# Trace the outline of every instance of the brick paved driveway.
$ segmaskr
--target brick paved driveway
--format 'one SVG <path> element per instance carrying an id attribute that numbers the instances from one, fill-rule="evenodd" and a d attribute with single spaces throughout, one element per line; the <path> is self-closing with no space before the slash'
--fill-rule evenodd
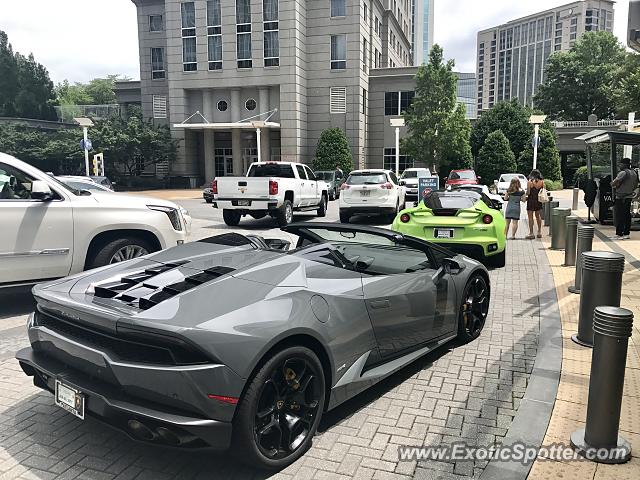
<path id="1" fill-rule="evenodd" d="M 298 462 L 279 474 L 277 478 L 298 478 L 425 479 L 440 478 L 453 479 L 479 476 L 487 462 L 398 462 L 398 445 L 438 445 L 463 440 L 474 445 L 488 445 L 505 436 L 524 394 L 536 355 L 539 326 L 539 285 L 535 249 L 542 247 L 539 242 L 517 240 L 509 244 L 507 268 L 491 271 L 492 299 L 488 322 L 480 339 L 466 346 L 452 345 L 420 360 L 325 417 L 311 450 Z M 228 456 L 151 448 L 131 441 L 126 436 L 90 419 L 83 422 L 55 407 L 51 394 L 40 392 L 21 371 L 12 354 L 27 343 L 24 327 L 27 312 L 32 308 L 29 292 L 0 294 L 0 479 L 29 478 L 149 479 L 180 478 L 222 479 L 267 478 L 264 473 L 254 472 Z M 544 285 L 543 289 L 552 289 L 554 285 Z"/>

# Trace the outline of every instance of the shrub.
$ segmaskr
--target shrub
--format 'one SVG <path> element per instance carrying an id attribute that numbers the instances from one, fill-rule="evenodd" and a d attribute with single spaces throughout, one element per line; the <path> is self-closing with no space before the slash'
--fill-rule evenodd
<path id="1" fill-rule="evenodd" d="M 544 180 L 545 188 L 549 191 L 553 191 L 562 190 L 563 188 L 563 182 L 561 181 L 555 181 L 547 179 Z"/>
<path id="2" fill-rule="evenodd" d="M 350 147 L 345 132 L 339 128 L 330 128 L 323 131 L 318 141 L 316 152 L 316 156 L 313 161 L 313 170 L 333 170 L 339 165 L 346 175 L 353 170 L 353 161 Z"/>
<path id="3" fill-rule="evenodd" d="M 498 178 L 501 173 L 515 171 L 517 167 L 514 154 L 511 150 L 508 139 L 504 135 L 501 130 L 496 130 L 488 135 L 483 146 L 480 150 L 477 165 L 477 174 L 482 177 L 482 181 L 488 185 L 492 184 L 494 180 Z"/>

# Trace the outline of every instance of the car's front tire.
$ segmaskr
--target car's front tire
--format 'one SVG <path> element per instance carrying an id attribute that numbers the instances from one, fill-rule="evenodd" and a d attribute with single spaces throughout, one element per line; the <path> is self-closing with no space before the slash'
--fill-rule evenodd
<path id="1" fill-rule="evenodd" d="M 317 216 L 320 217 L 324 217 L 326 216 L 328 200 L 327 202 L 327 196 L 323 194 L 321 197 L 321 200 L 317 210 Z"/>
<path id="2" fill-rule="evenodd" d="M 224 211 L 223 209 L 223 217 L 224 221 L 227 226 L 236 226 L 240 223 L 241 217 L 241 215 L 239 211 L 225 209 Z"/>
<path id="3" fill-rule="evenodd" d="M 153 247 L 145 240 L 141 238 L 131 237 L 127 237 L 113 240 L 100 248 L 95 255 L 89 265 L 89 268 L 95 268 L 136 258 L 154 252 Z"/>
<path id="4" fill-rule="evenodd" d="M 458 338 L 461 342 L 466 343 L 471 342 L 479 336 L 485 324 L 488 312 L 490 297 L 490 290 L 488 282 L 483 274 L 475 274 L 471 276 L 464 289 L 460 306 L 458 322 Z"/>
<path id="5" fill-rule="evenodd" d="M 306 347 L 297 346 L 284 349 L 271 356 L 250 380 L 236 411 L 234 419 L 232 444 L 233 450 L 244 462 L 259 468 L 274 470 L 286 467 L 302 456 L 310 447 L 321 417 L 325 401 L 325 381 L 323 368 L 316 354 Z"/>

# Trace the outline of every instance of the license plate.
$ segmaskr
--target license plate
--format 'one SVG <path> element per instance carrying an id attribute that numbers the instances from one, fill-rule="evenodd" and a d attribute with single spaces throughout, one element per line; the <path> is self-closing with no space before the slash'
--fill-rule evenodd
<path id="1" fill-rule="evenodd" d="M 361 196 L 366 197 L 370 196 L 371 192 L 372 191 L 367 190 L 363 190 L 360 192 Z"/>
<path id="2" fill-rule="evenodd" d="M 434 236 L 435 238 L 442 239 L 450 239 L 454 237 L 454 230 L 452 229 L 435 229 Z"/>
<path id="3" fill-rule="evenodd" d="M 238 200 L 238 206 L 249 206 L 251 205 L 251 201 L 249 200 Z"/>
<path id="4" fill-rule="evenodd" d="M 69 386 L 63 384 L 60 380 L 56 380 L 55 385 L 55 404 L 81 419 L 84 419 L 85 409 L 85 396 L 79 391 Z"/>

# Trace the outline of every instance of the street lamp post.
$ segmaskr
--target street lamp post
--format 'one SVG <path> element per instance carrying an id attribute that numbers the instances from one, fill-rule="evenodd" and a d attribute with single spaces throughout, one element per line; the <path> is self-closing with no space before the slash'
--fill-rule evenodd
<path id="1" fill-rule="evenodd" d="M 256 129 L 257 151 L 257 161 L 260 162 L 262 161 L 261 142 L 261 131 L 265 126 L 265 122 L 263 121 L 254 121 L 250 123 L 252 124 L 252 126 Z"/>
<path id="2" fill-rule="evenodd" d="M 74 119 L 83 129 L 83 147 L 85 159 L 85 165 L 86 175 L 89 176 L 90 174 L 89 159 L 89 154 L 87 146 L 88 138 L 88 128 L 94 126 L 93 122 L 89 118 L 79 117 Z"/>
<path id="3" fill-rule="evenodd" d="M 390 121 L 392 127 L 395 127 L 396 142 L 395 145 L 395 172 L 398 177 L 400 174 L 399 170 L 400 164 L 400 128 L 405 126 L 405 122 L 404 118 L 391 118 Z"/>
<path id="4" fill-rule="evenodd" d="M 537 169 L 537 162 L 539 139 L 539 127 L 546 119 L 546 115 L 531 115 L 530 118 L 529 123 L 534 124 L 534 129 L 533 150 L 534 148 L 533 157 L 533 169 Z"/>

